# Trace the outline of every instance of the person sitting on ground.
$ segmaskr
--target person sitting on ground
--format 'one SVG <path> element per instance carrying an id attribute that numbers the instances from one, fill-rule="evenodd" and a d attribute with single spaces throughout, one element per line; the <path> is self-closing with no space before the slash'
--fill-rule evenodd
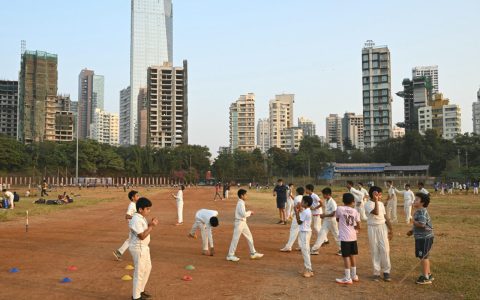
<path id="1" fill-rule="evenodd" d="M 3 196 L 7 201 L 7 207 L 3 207 L 6 208 L 14 209 L 14 194 L 6 189 L 4 189 L 2 190 Z"/>

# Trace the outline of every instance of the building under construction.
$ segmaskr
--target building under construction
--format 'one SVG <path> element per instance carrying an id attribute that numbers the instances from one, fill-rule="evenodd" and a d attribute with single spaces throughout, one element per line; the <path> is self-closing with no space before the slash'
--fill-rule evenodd
<path id="1" fill-rule="evenodd" d="M 73 113 L 69 113 L 70 107 L 70 100 L 68 96 L 57 96 L 57 85 L 58 75 L 57 66 L 58 62 L 57 55 L 41 51 L 27 51 L 22 52 L 21 67 L 19 81 L 18 139 L 26 143 L 46 141 L 64 141 L 73 139 Z"/>

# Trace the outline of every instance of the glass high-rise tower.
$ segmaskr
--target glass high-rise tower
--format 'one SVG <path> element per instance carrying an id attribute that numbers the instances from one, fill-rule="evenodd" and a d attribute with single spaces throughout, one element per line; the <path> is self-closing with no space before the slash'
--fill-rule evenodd
<path id="1" fill-rule="evenodd" d="M 138 96 L 141 88 L 147 88 L 147 71 L 150 66 L 161 66 L 165 62 L 172 62 L 173 58 L 173 29 L 172 0 L 131 0 L 131 46 L 130 69 L 130 86 L 131 90 L 130 103 L 130 121 L 127 128 L 121 128 L 120 130 L 127 133 L 128 137 L 128 144 L 136 144 L 138 112 Z"/>

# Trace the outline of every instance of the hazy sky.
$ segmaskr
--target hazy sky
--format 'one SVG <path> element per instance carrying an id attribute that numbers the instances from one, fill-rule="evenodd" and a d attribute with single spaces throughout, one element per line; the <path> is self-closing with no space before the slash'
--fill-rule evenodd
<path id="1" fill-rule="evenodd" d="M 439 90 L 453 102 L 461 106 L 463 131 L 472 131 L 472 103 L 480 86 L 480 0 L 404 0 L 400 1 L 314 0 L 287 1 L 283 0 L 174 0 L 174 64 L 179 66 L 184 58 L 189 60 L 189 143 L 208 145 L 214 154 L 219 146 L 228 145 L 228 106 L 242 94 L 252 92 L 256 93 L 256 118 L 268 116 L 268 102 L 276 94 L 284 92 L 296 94 L 295 117 L 304 116 L 316 121 L 318 135 L 325 135 L 325 118 L 329 113 L 362 112 L 361 83 L 361 49 L 368 38 L 380 45 L 388 45 L 391 52 L 393 92 L 401 91 L 403 78 L 411 77 L 411 67 L 418 65 L 439 65 Z M 59 55 L 59 93 L 69 93 L 74 101 L 78 99 L 78 75 L 81 69 L 86 67 L 105 77 L 105 110 L 118 113 L 120 90 L 129 85 L 130 0 L 91 0 L 75 1 L 53 0 L 1 0 L 0 23 L 0 79 L 17 79 L 20 62 L 20 40 L 25 39 L 29 50 L 44 50 Z M 394 122 L 403 121 L 403 100 L 394 95 L 393 113 Z"/>

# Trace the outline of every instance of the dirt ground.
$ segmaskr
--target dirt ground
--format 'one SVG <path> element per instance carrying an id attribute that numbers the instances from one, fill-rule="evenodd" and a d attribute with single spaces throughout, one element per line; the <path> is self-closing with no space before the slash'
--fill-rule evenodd
<path id="1" fill-rule="evenodd" d="M 232 235 L 234 209 L 236 204 L 236 198 L 232 196 L 229 200 L 212 202 L 214 190 L 210 188 L 190 188 L 185 191 L 184 226 L 174 226 L 176 218 L 175 200 L 170 196 L 174 189 L 147 190 L 139 188 L 140 193 L 147 196 L 153 201 L 152 214 L 160 219 L 160 225 L 153 230 L 150 246 L 153 268 L 146 290 L 158 299 L 325 299 L 333 297 L 340 299 L 405 299 L 409 298 L 434 299 L 443 299 L 463 298 L 458 292 L 435 289 L 435 284 L 428 286 L 417 286 L 413 283 L 419 272 L 417 268 L 410 272 L 417 262 L 413 254 L 413 241 L 403 236 L 409 227 L 403 224 L 395 226 L 395 237 L 392 243 L 392 271 L 393 283 L 373 282 L 369 280 L 372 270 L 365 225 L 359 236 L 358 270 L 360 282 L 350 286 L 340 286 L 333 281 L 344 273 L 341 257 L 334 255 L 337 249 L 334 243 L 322 248 L 319 256 L 312 256 L 312 262 L 316 273 L 314 278 L 304 279 L 297 273 L 302 267 L 302 258 L 299 252 L 284 253 L 278 252 L 288 238 L 289 226 L 276 225 L 277 217 L 274 200 L 269 194 L 250 191 L 246 208 L 256 212 L 248 221 L 258 251 L 265 254 L 264 259 L 252 261 L 248 258 L 248 247 L 244 237 L 240 239 L 237 254 L 241 259 L 237 264 L 225 260 Z M 128 250 L 122 262 L 115 261 L 111 251 L 120 246 L 127 237 L 128 231 L 124 216 L 128 203 L 126 195 L 123 191 L 110 189 L 107 193 L 118 195 L 118 200 L 81 208 L 60 211 L 44 216 L 31 216 L 29 230 L 26 234 L 23 219 L 0 223 L 0 299 L 131 299 L 132 281 L 122 281 L 121 277 L 126 274 L 133 275 L 133 271 L 124 270 L 125 266 L 132 263 Z M 201 256 L 201 241 L 187 238 L 187 233 L 193 223 L 195 211 L 202 208 L 219 210 L 220 226 L 214 229 L 216 255 L 212 257 Z M 194 280 L 186 283 L 180 279 L 188 273 Z M 73 282 L 64 284 L 59 282 L 64 277 L 70 277 Z M 66 271 L 69 265 L 77 265 L 78 271 Z M 197 268 L 193 271 L 185 271 L 185 265 L 193 265 Z M 7 271 L 15 266 L 21 271 L 13 274 Z M 98 189 L 91 194 L 100 195 L 107 191 Z M 438 275 L 437 281 L 442 282 L 442 276 Z M 402 210 L 399 206 L 399 215 L 403 217 Z"/>

